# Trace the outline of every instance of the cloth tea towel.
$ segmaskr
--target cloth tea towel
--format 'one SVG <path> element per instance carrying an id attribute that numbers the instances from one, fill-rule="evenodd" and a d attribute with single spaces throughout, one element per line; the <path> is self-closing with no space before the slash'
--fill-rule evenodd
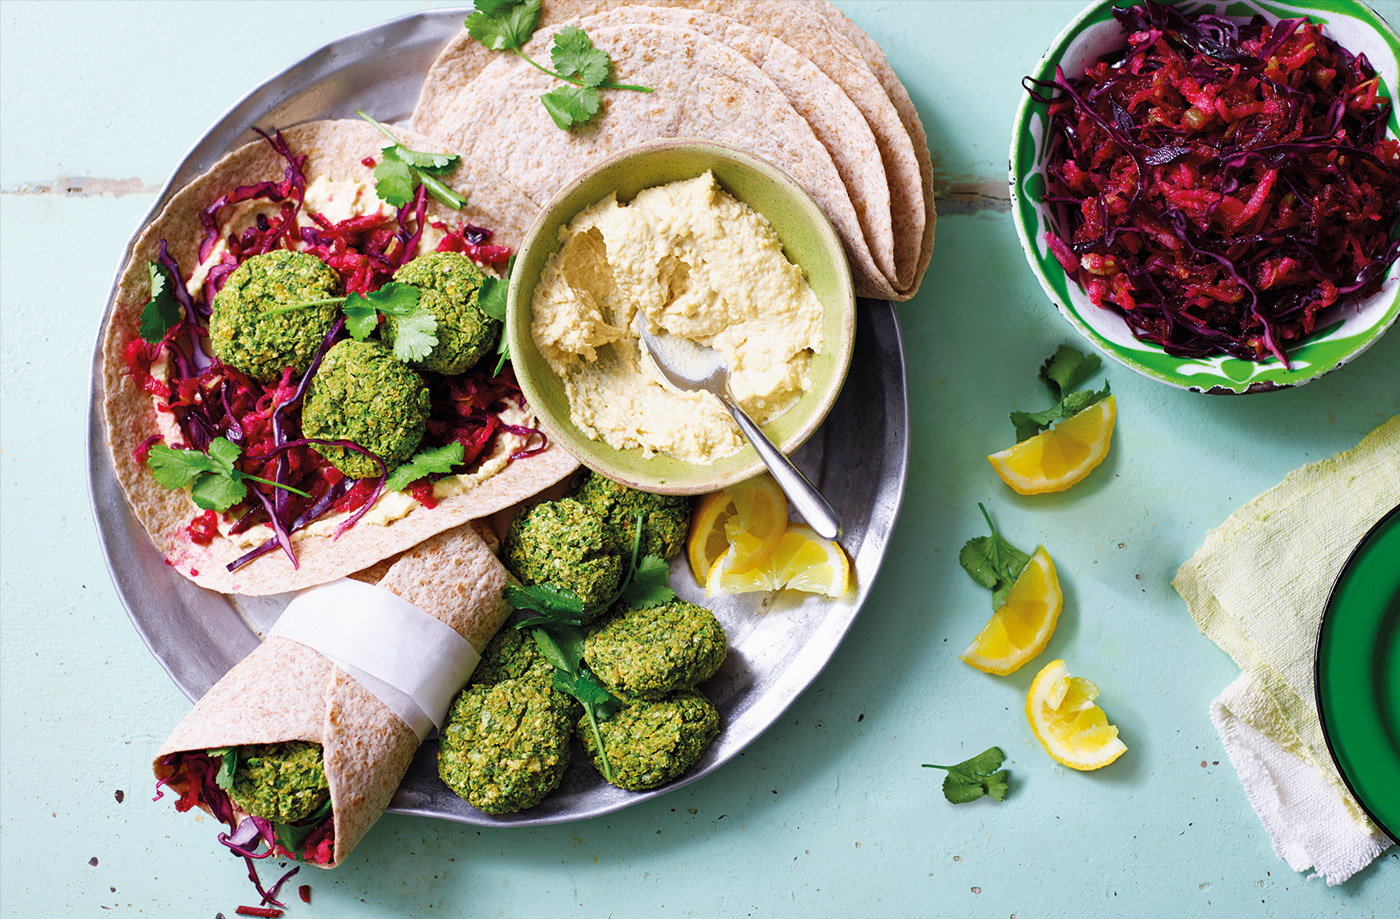
<path id="1" fill-rule="evenodd" d="M 1211 704 L 1211 716 L 1251 804 L 1270 836 L 1275 852 L 1295 870 L 1315 869 L 1331 885 L 1340 884 L 1386 850 L 1390 840 L 1366 818 L 1338 775 L 1326 747 L 1314 702 L 1313 659 L 1319 621 L 1337 574 L 1367 531 L 1400 501 L 1400 417 L 1396 415 L 1372 432 L 1354 449 L 1293 471 L 1278 485 L 1244 505 L 1210 534 L 1172 581 L 1201 631 L 1232 656 L 1244 672 Z"/>

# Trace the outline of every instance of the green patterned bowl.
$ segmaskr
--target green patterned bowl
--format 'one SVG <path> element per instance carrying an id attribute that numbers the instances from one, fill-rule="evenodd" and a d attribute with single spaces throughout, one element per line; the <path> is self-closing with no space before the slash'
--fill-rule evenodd
<path id="1" fill-rule="evenodd" d="M 1304 384 L 1348 362 L 1374 344 L 1400 314 L 1400 263 L 1393 265 L 1378 293 L 1320 313 L 1316 331 L 1302 344 L 1289 349 L 1291 368 L 1276 360 L 1258 363 L 1223 355 L 1202 359 L 1169 356 L 1160 346 L 1136 339 L 1118 313 L 1093 306 L 1084 291 L 1067 276 L 1043 240 L 1050 216 L 1044 201 L 1048 118 L 1046 107 L 1026 95 L 1017 111 L 1010 153 L 1010 183 L 1014 223 L 1031 267 L 1048 296 L 1079 333 L 1105 355 L 1149 378 L 1192 391 L 1214 393 L 1253 393 Z M 1364 53 L 1380 75 L 1382 92 L 1395 101 L 1400 82 L 1400 36 L 1366 5 L 1352 0 L 1317 0 L 1303 5 L 1251 0 L 1220 2 L 1209 0 L 1173 0 L 1174 4 L 1190 11 L 1204 10 L 1244 19 L 1259 14 L 1273 21 L 1305 15 L 1325 26 L 1329 35 L 1353 53 Z M 1071 76 L 1081 73 L 1088 63 L 1123 46 L 1120 29 L 1111 12 L 1112 7 L 1134 5 L 1132 0 L 1100 0 L 1083 11 L 1056 37 L 1032 73 L 1036 79 L 1051 80 L 1058 64 Z M 1395 107 L 1389 121 L 1389 136 L 1400 136 Z"/>
<path id="2" fill-rule="evenodd" d="M 645 188 L 713 172 L 722 187 L 767 219 L 781 240 L 785 256 L 802 269 L 823 310 L 823 347 L 809 363 L 810 387 L 792 408 L 762 428 L 785 454 L 796 449 L 818 428 L 836 401 L 849 368 L 854 342 L 855 302 L 849 266 L 834 228 L 811 197 L 782 171 L 750 155 L 724 145 L 699 140 L 663 140 L 646 143 L 607 160 L 565 186 L 540 213 L 521 247 L 510 282 L 506 332 L 517 377 L 525 396 L 551 438 L 589 468 L 629 485 L 664 494 L 702 494 L 756 476 L 765 467 L 752 446 L 703 466 L 663 455 L 644 457 L 640 449 L 620 450 L 585 435 L 571 421 L 568 397 L 563 384 L 537 348 L 531 334 L 531 300 L 547 259 L 559 247 L 559 230 L 584 209 L 614 192 L 625 202 Z"/>

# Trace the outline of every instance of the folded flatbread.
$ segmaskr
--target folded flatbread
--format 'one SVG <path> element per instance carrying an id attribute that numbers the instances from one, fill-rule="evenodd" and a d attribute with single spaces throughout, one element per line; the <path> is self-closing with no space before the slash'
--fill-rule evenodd
<path id="1" fill-rule="evenodd" d="M 280 552 L 269 553 L 229 573 L 226 566 L 249 549 L 220 534 L 208 546 L 193 542 L 186 528 L 199 512 L 185 491 L 162 488 L 136 454 L 160 429 L 154 399 L 133 380 L 123 356 L 126 345 L 139 336 L 140 314 L 150 294 L 146 262 L 155 259 L 162 239 L 186 275 L 194 268 L 205 232 L 198 212 L 235 187 L 282 179 L 287 164 L 266 142 L 258 140 L 233 151 L 176 194 L 136 240 L 118 284 L 102 337 L 103 401 L 108 443 L 117 475 L 139 520 L 172 567 L 201 585 L 224 592 L 257 595 L 289 591 L 339 578 L 408 548 L 434 534 L 517 503 L 568 475 L 578 463 L 554 444 L 538 455 L 519 458 L 466 492 L 441 499 L 434 508 L 418 505 L 387 525 L 362 520 L 338 537 L 301 532 L 293 537 L 299 568 Z M 283 131 L 291 150 L 308 156 L 304 169 L 309 183 L 319 177 L 364 180 L 370 173 L 363 160 L 378 157 L 387 140 L 368 124 L 353 120 L 309 122 Z M 518 247 L 537 209 L 533 202 L 496 177 L 478 182 L 465 166 L 444 180 L 469 199 L 464 211 L 429 209 L 429 220 L 463 221 L 495 230 L 494 242 Z M 417 150 L 444 150 L 447 145 L 409 131 L 397 131 L 403 144 Z"/>
<path id="2" fill-rule="evenodd" d="M 180 755 L 227 747 L 301 740 L 321 744 L 330 793 L 333 828 L 330 867 L 340 864 L 384 811 L 407 770 L 420 741 L 407 724 L 353 678 L 308 646 L 273 635 L 216 683 L 178 725 L 157 753 L 154 763 L 155 777 L 183 796 L 191 779 L 180 769 Z M 510 613 L 503 600 L 507 574 L 473 524 L 435 535 L 363 579 L 371 580 L 382 571 L 378 586 L 399 596 L 455 629 L 480 652 Z M 202 800 L 202 810 L 215 812 Z"/>

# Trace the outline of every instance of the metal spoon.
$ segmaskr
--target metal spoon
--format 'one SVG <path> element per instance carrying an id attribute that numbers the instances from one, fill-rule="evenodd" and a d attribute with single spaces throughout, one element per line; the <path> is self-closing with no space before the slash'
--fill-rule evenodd
<path id="1" fill-rule="evenodd" d="M 774 445 L 751 418 L 742 410 L 729 393 L 729 370 L 721 354 L 713 349 L 690 340 L 665 333 L 653 333 L 645 313 L 638 311 L 638 326 L 641 342 L 664 377 L 681 391 L 706 391 L 718 397 L 762 459 L 801 518 L 822 538 L 834 540 L 842 534 L 840 522 L 830 505 L 800 471 Z"/>

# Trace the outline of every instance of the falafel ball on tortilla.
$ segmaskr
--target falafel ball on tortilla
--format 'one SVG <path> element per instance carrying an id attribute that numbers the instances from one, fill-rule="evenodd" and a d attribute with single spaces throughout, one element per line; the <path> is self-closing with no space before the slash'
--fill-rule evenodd
<path id="1" fill-rule="evenodd" d="M 335 297 L 341 282 L 336 273 L 322 260 L 305 252 L 278 250 L 252 256 L 234 270 L 214 299 L 209 326 L 209 344 L 215 355 L 224 363 L 263 383 L 276 380 L 288 366 L 298 374 L 305 373 L 328 331 L 341 313 L 337 304 L 321 304 L 280 312 L 272 311 L 297 304 L 311 303 Z"/>
<path id="2" fill-rule="evenodd" d="M 430 404 L 429 390 L 423 378 L 398 359 L 388 347 L 375 341 L 342 340 L 328 351 L 307 392 L 302 415 L 302 432 L 307 438 L 350 441 L 383 460 L 384 470 L 368 456 L 340 446 L 315 445 L 315 449 L 337 468 L 352 478 L 372 478 L 393 469 L 411 457 L 425 433 Z"/>
<path id="3" fill-rule="evenodd" d="M 424 359 L 410 362 L 417 369 L 446 375 L 461 374 L 473 369 L 483 357 L 494 350 L 501 331 L 501 323 L 483 312 L 478 304 L 479 291 L 487 276 L 466 255 L 449 252 L 434 252 L 417 257 L 400 268 L 394 275 L 394 280 L 416 286 L 420 292 L 419 305 L 436 319 L 437 343 Z M 400 318 L 390 314 L 381 328 L 382 339 L 393 348 Z"/>
<path id="4" fill-rule="evenodd" d="M 329 784 L 324 768 L 322 744 L 304 741 L 286 741 L 275 743 L 249 745 L 233 748 L 225 753 L 236 760 L 228 793 L 233 802 L 249 814 L 277 823 L 292 824 L 312 818 L 330 802 Z"/>

